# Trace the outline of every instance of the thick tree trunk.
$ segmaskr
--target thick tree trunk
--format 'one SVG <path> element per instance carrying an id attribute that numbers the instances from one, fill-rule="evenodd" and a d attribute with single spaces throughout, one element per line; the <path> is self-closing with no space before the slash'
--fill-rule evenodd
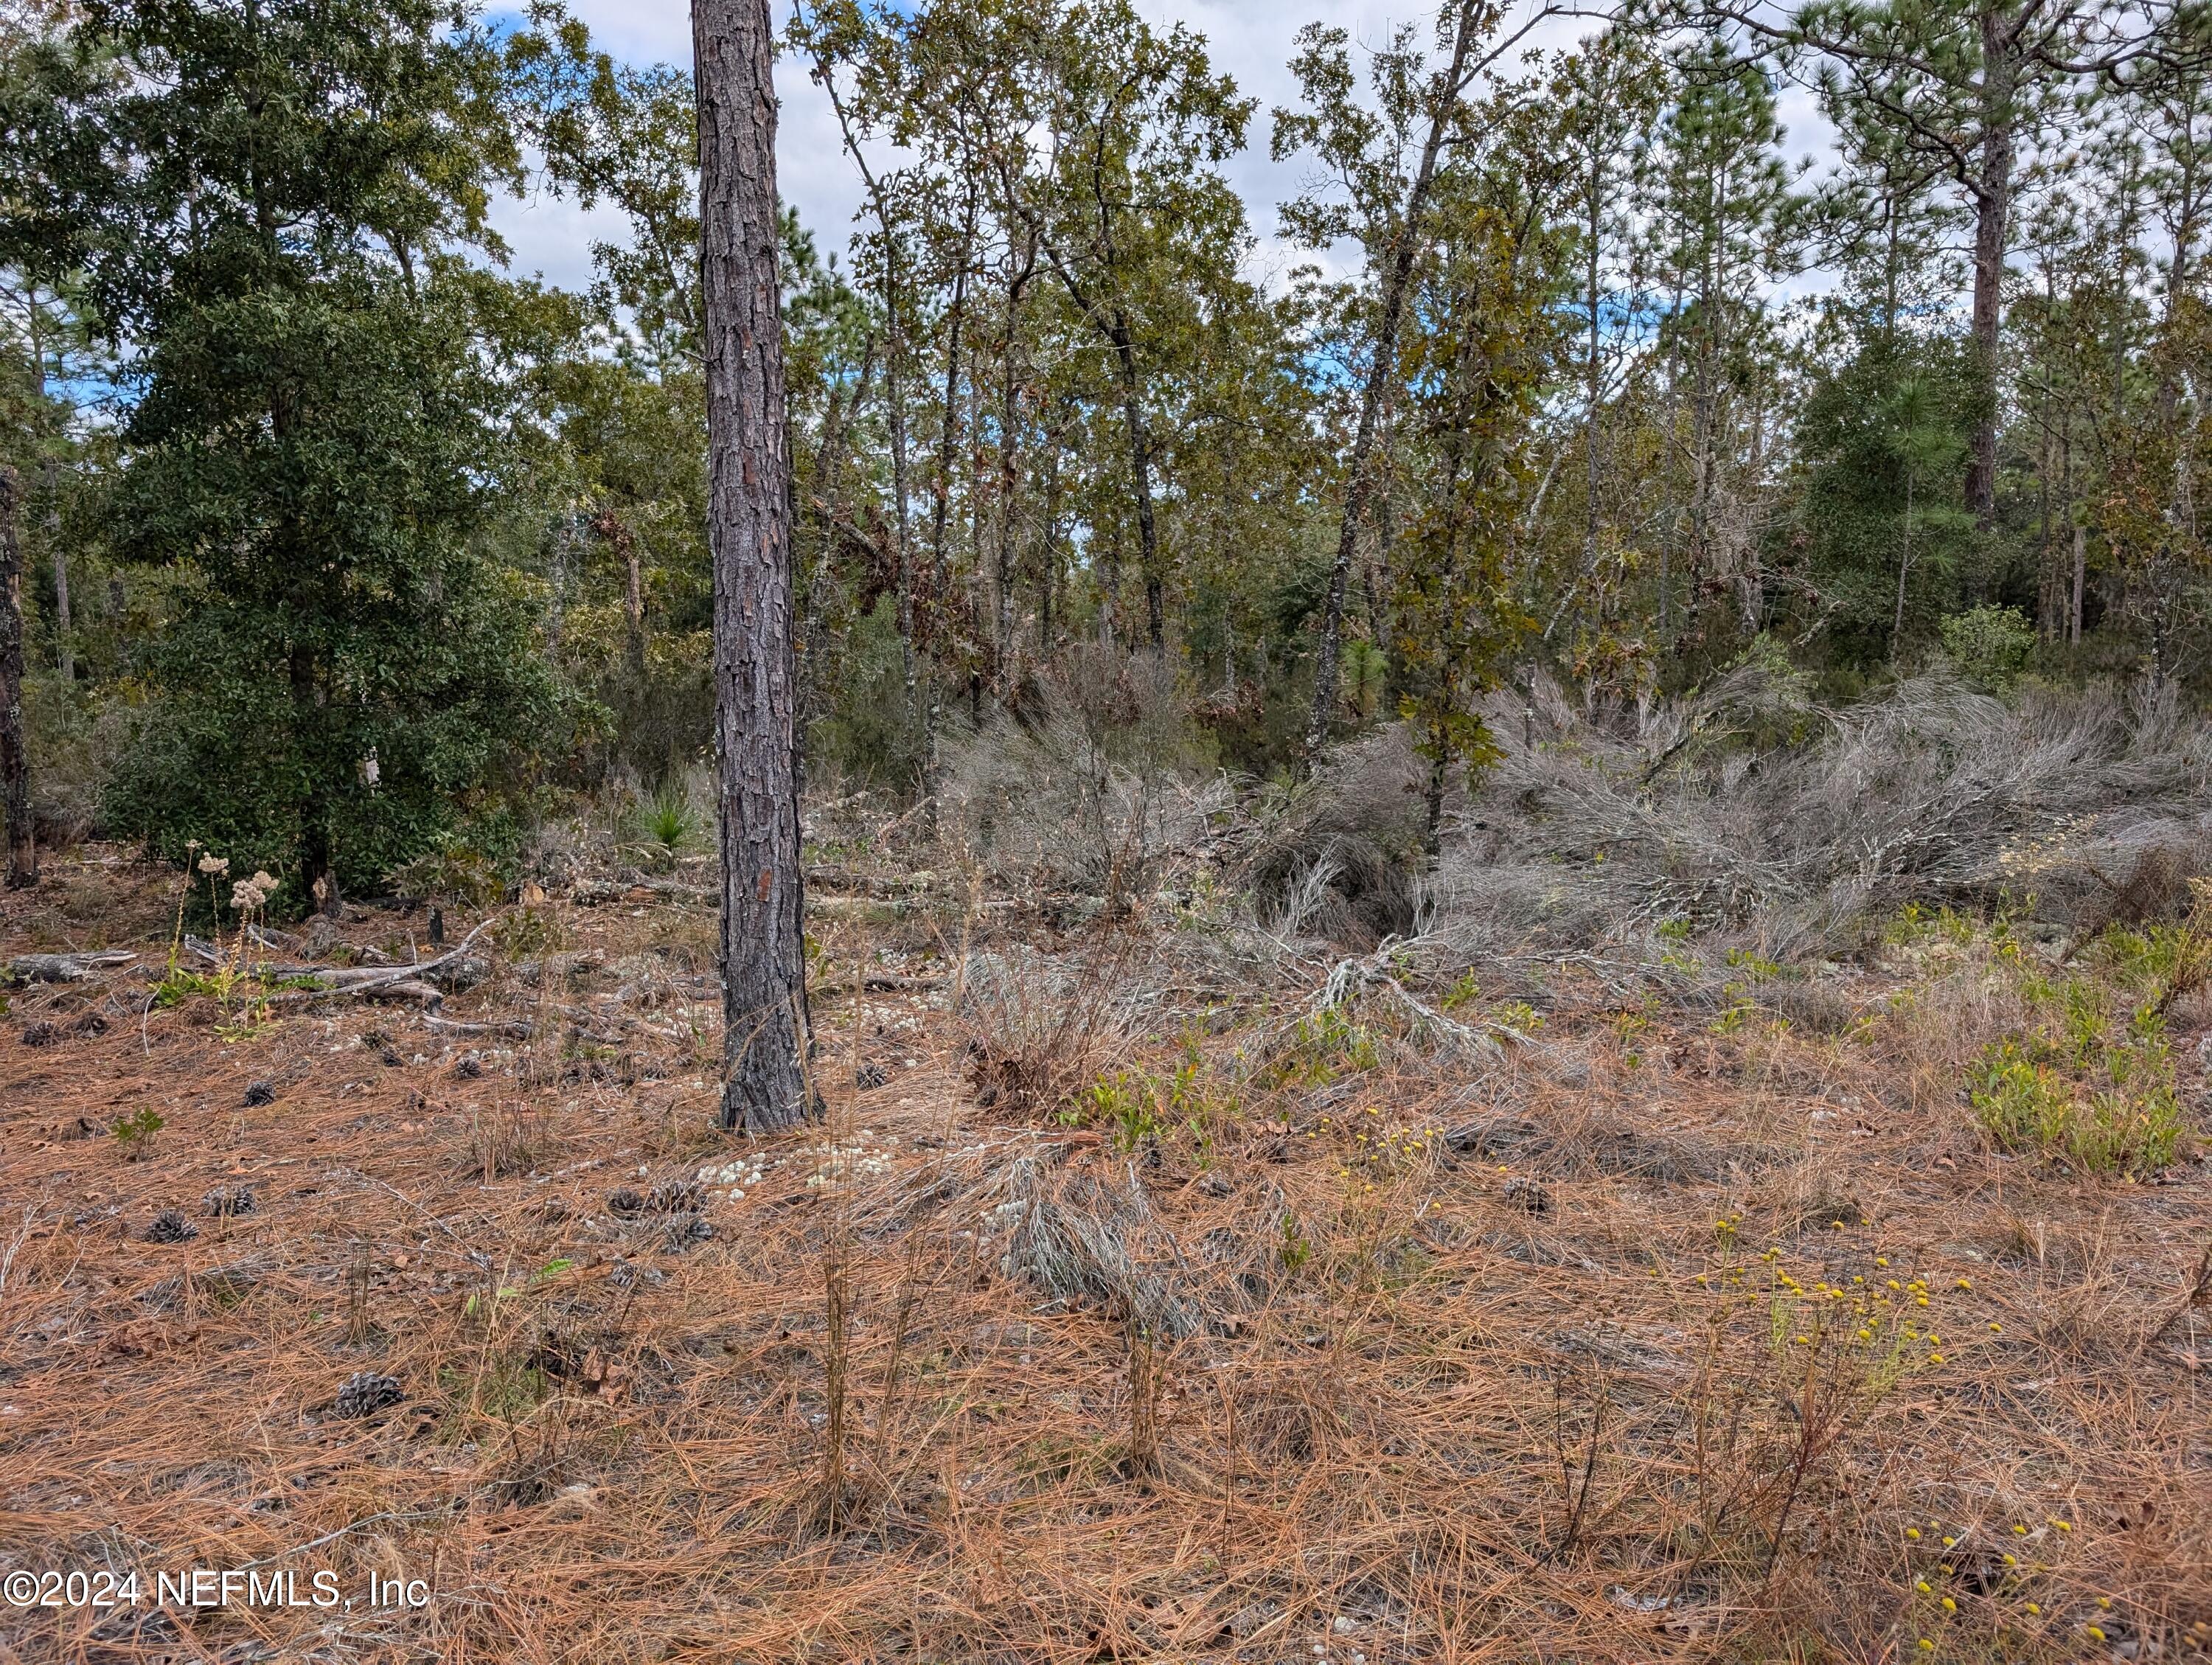
<path id="1" fill-rule="evenodd" d="M 710 544 L 714 579 L 715 720 L 723 894 L 721 948 L 726 1030 L 721 1126 L 757 1133 L 789 1127 L 808 1116 L 802 874 L 796 773 L 793 568 L 788 510 L 789 470 L 777 264 L 774 33 L 766 0 L 694 0 L 695 65 L 700 147 Z"/>
<path id="2" fill-rule="evenodd" d="M 1996 379 L 2002 280 L 2007 251 L 2015 131 L 2014 102 L 2018 72 L 2007 16 L 1997 5 L 1984 3 L 1980 19 L 1984 62 L 1981 95 L 1980 167 L 1972 194 L 1976 215 L 1970 332 L 1972 353 L 1982 401 L 1971 436 L 1965 503 L 1983 531 L 1994 524 L 1997 454 Z"/>
<path id="3" fill-rule="evenodd" d="M 1363 385 L 1359 418 L 1347 466 L 1346 495 L 1339 538 L 1324 607 L 1306 750 L 1308 763 L 1319 759 L 1334 715 L 1346 592 L 1371 486 L 1368 467 L 1384 392 L 1396 371 L 1396 343 L 1439 155 L 1449 127 L 1479 21 L 1479 8 L 1465 3 L 1460 7 L 1450 66 L 1437 87 L 1420 162 L 1408 193 L 1395 248 L 1382 281 L 1372 355 Z"/>
<path id="4" fill-rule="evenodd" d="M 28 761 L 25 744 L 21 688 L 25 665 L 20 549 L 16 525 L 21 498 L 20 478 L 15 468 L 0 463 L 0 811 L 4 811 L 8 850 L 6 884 L 10 890 L 34 885 L 38 878 L 30 814 Z"/>

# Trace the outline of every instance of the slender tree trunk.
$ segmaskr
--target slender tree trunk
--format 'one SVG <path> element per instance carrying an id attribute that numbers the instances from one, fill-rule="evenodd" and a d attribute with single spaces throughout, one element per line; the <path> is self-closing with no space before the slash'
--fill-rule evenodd
<path id="1" fill-rule="evenodd" d="M 627 655 L 632 676 L 642 683 L 646 670 L 646 638 L 643 580 L 641 552 L 634 536 L 628 543 L 625 551 L 625 611 L 628 641 Z"/>
<path id="2" fill-rule="evenodd" d="M 907 722 L 910 722 L 917 701 L 917 665 L 915 644 L 916 624 L 910 558 L 910 503 L 905 409 L 900 369 L 903 340 L 895 321 L 888 329 L 884 371 L 884 391 L 892 457 L 894 500 L 896 534 L 896 611 L 902 651 L 902 669 Z"/>
<path id="3" fill-rule="evenodd" d="M 1890 658 L 1894 663 L 1901 638 L 1907 593 L 1907 583 L 1911 556 L 1911 538 L 1914 501 L 1914 481 L 1911 472 L 1908 468 L 1906 478 L 1906 496 L 1892 635 L 1889 646 Z"/>
<path id="4" fill-rule="evenodd" d="M 1763 629 L 1765 616 L 1764 572 L 1758 535 L 1750 526 L 1739 527 L 1741 578 L 1741 605 L 1742 611 L 1741 633 L 1753 637 Z M 1761 383 L 1754 393 L 1752 410 L 1747 478 L 1751 490 L 1758 491 L 1763 483 L 1765 409 L 1764 404 L 1765 385 Z"/>
<path id="5" fill-rule="evenodd" d="M 1372 514 L 1374 532 L 1373 555 L 1369 571 L 1369 621 L 1372 641 L 1380 651 L 1389 653 L 1392 628 L 1391 602 L 1394 585 L 1392 553 L 1396 531 L 1395 497 L 1386 485 L 1375 500 Z"/>
<path id="6" fill-rule="evenodd" d="M 2057 588 L 2053 576 L 2050 479 L 2051 452 L 2047 399 L 2039 401 L 2039 422 L 2038 489 L 2038 631 L 2039 639 L 2047 644 L 2057 637 Z"/>
<path id="7" fill-rule="evenodd" d="M 1109 647 L 1116 639 L 1116 618 L 1119 603 L 1121 556 L 1119 526 L 1113 526 L 1104 535 L 1096 562 L 1099 598 L 1099 639 Z"/>
<path id="8" fill-rule="evenodd" d="M 1141 383 L 1135 361 L 1133 334 L 1126 311 L 1115 308 L 1109 334 L 1116 354 L 1122 388 L 1124 410 L 1138 520 L 1140 565 L 1146 596 L 1148 642 L 1156 652 L 1164 647 L 1164 590 L 1152 489 L 1150 441 L 1142 406 Z"/>
<path id="9" fill-rule="evenodd" d="M 1044 431 L 1045 496 L 1040 544 L 1040 593 L 1037 641 L 1039 662 L 1048 659 L 1053 651 L 1055 603 L 1060 568 L 1058 539 L 1060 502 L 1060 456 L 1066 413 L 1063 406 L 1060 422 Z"/>
<path id="10" fill-rule="evenodd" d="M 2086 526 L 2077 521 L 2072 528 L 2072 555 L 2068 613 L 2068 645 L 2077 649 L 2081 644 L 2086 580 Z"/>
<path id="11" fill-rule="evenodd" d="M 1658 632 L 1662 648 L 1672 647 L 1674 556 L 1680 536 L 1682 517 L 1675 491 L 1680 377 L 1680 330 L 1669 331 L 1663 403 L 1663 442 L 1664 473 L 1668 499 L 1664 534 L 1661 541 L 1658 575 Z M 1683 287 L 1678 280 L 1674 289 L 1669 317 L 1680 319 L 1683 301 Z"/>
<path id="12" fill-rule="evenodd" d="M 74 683 L 75 672 L 72 606 L 68 554 L 62 538 L 59 507 L 58 470 L 51 459 L 41 466 L 42 484 L 46 504 L 43 529 L 51 565 L 55 596 L 55 641 L 57 669 L 65 687 Z"/>
<path id="13" fill-rule="evenodd" d="M 41 466 L 41 485 L 46 504 L 43 528 L 55 592 L 55 645 L 57 668 L 64 686 L 73 684 L 75 678 L 73 625 L 68 553 L 61 537 L 58 466 L 50 457 Z M 39 409 L 43 411 L 47 380 L 42 327 L 43 312 L 38 301 L 35 284 L 26 289 L 27 326 L 33 373 L 33 394 Z"/>
<path id="14" fill-rule="evenodd" d="M 1970 343 L 1982 401 L 1971 436 L 1965 503 L 1983 531 L 1994 524 L 1997 449 L 1996 388 L 2002 282 L 2007 250 L 2015 137 L 2014 97 L 2018 70 L 2006 15 L 1992 0 L 1984 0 L 1980 15 L 1983 62 L 1979 170 L 1972 191 L 1976 218 L 1973 247 Z"/>
<path id="15" fill-rule="evenodd" d="M 1429 863 L 1433 867 L 1441 853 L 1441 817 L 1450 755 L 1448 741 L 1441 725 L 1432 725 L 1430 736 L 1431 753 L 1425 798 L 1424 851 Z"/>
<path id="16" fill-rule="evenodd" d="M 970 190 L 949 314 L 941 426 L 932 509 L 932 575 L 925 636 L 933 656 L 942 656 L 948 613 L 950 561 L 948 545 L 951 484 L 959 438 L 958 395 L 961 386 L 960 359 L 968 269 L 970 261 L 977 209 L 976 195 Z M 927 709 L 923 749 L 927 775 L 924 790 L 933 793 L 938 773 L 945 667 L 941 662 L 933 665 Z"/>
<path id="17" fill-rule="evenodd" d="M 1000 414 L 1000 515 L 995 577 L 994 648 L 997 683 L 1002 696 L 1009 684 L 1008 667 L 1014 654 L 1014 608 L 1017 499 L 1019 485 L 1019 441 L 1021 418 L 1018 371 L 1019 319 L 1024 284 L 1018 280 L 1009 284 Z"/>
<path id="18" fill-rule="evenodd" d="M 25 664 L 20 547 L 17 526 L 21 495 L 20 477 L 14 467 L 0 463 L 0 811 L 4 811 L 8 851 L 6 888 L 15 889 L 34 885 L 38 876 L 30 809 L 29 767 L 25 742 L 22 688 Z"/>
<path id="19" fill-rule="evenodd" d="M 884 266 L 882 295 L 885 314 L 884 388 L 892 465 L 894 504 L 896 524 L 896 595 L 906 717 L 910 721 L 917 702 L 917 669 L 915 646 L 916 624 L 910 560 L 910 497 L 902 379 L 905 345 L 898 268 L 898 248 L 887 197 L 881 184 L 860 147 L 829 62 L 817 55 L 813 73 L 829 99 L 839 125 L 843 145 L 862 177 L 883 241 Z"/>
<path id="20" fill-rule="evenodd" d="M 1601 413 L 1601 247 L 1602 193 L 1607 175 L 1600 152 L 1594 145 L 1588 190 L 1585 276 L 1589 324 L 1584 366 L 1586 413 L 1584 440 L 1586 466 L 1583 565 L 1585 574 L 1595 574 L 1599 557 L 1601 471 L 1600 448 Z"/>
<path id="21" fill-rule="evenodd" d="M 808 578 L 799 645 L 801 682 L 798 726 L 803 750 L 806 725 L 819 711 L 822 681 L 829 653 L 824 636 L 829 596 L 833 580 L 836 549 L 836 501 L 845 472 L 846 434 L 865 406 L 874 369 L 876 342 L 872 333 L 865 341 L 861 367 L 853 394 L 848 401 L 833 394 L 813 471 L 814 512 L 821 530 L 819 545 Z"/>
<path id="22" fill-rule="evenodd" d="M 773 29 L 766 0 L 695 0 L 695 88 L 700 147 L 705 372 L 708 429 L 708 535 L 714 578 L 714 627 L 716 738 L 723 898 L 720 952 L 724 987 L 725 1055 L 720 1125 L 760 1133 L 791 1127 L 810 1114 L 804 1058 L 808 1036 L 796 751 L 793 557 L 788 520 L 789 459 L 779 290 Z"/>
<path id="23" fill-rule="evenodd" d="M 1316 681 L 1305 749 L 1309 765 L 1319 757 L 1334 717 L 1345 599 L 1358 538 L 1371 489 L 1368 466 L 1384 391 L 1396 374 L 1396 343 L 1439 155 L 1452 121 L 1478 22 L 1478 7 L 1464 2 L 1459 7 L 1449 67 L 1435 88 L 1426 138 L 1378 300 L 1378 316 L 1371 356 L 1363 384 L 1359 418 L 1347 465 L 1346 495 L 1316 659 Z"/>

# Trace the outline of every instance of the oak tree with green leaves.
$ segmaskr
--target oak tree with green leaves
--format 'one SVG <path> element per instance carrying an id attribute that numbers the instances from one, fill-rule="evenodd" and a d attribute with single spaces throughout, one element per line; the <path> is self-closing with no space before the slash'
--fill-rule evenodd
<path id="1" fill-rule="evenodd" d="M 490 40 L 468 15 L 414 0 L 164 0 L 163 4 L 87 4 L 9 81 L 6 119 L 22 184 L 0 212 L 0 249 L 9 264 L 39 274 L 79 273 L 101 326 L 124 347 L 131 465 L 116 489 L 114 542 L 120 556 L 172 575 L 172 616 L 139 666 L 150 685 L 143 735 L 111 793 L 114 818 L 171 856 L 194 842 L 282 872 L 295 905 L 374 884 L 528 768 L 528 738 L 550 727 L 556 690 L 529 649 L 524 591 L 475 542 L 488 496 L 500 487 L 499 386 L 487 373 L 471 306 L 447 276 L 459 250 L 495 247 L 486 211 L 517 167 Z"/>

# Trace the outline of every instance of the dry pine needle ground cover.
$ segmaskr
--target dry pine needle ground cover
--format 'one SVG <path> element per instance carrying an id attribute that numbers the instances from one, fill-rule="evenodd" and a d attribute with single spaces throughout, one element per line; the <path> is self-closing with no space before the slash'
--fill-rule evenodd
<path id="1" fill-rule="evenodd" d="M 281 1566 L 428 1581 L 420 1611 L 0 1609 L 0 1655 L 27 1660 L 2183 1660 L 2212 1654 L 2212 1169 L 2197 1158 L 2200 1008 L 2176 1003 L 2169 1037 L 2193 1127 L 2169 1162 L 2127 1176 L 1992 1147 L 1960 1091 L 1971 1059 L 2012 1020 L 2003 965 L 1972 932 L 1823 977 L 1832 1021 L 1780 1023 L 1755 989 L 1712 1021 L 1627 1005 L 1602 986 L 1553 979 L 1539 1012 L 1462 989 L 1458 1024 L 1376 957 L 1317 1004 L 1313 980 L 1254 978 L 1117 1004 L 1104 994 L 1177 957 L 1174 918 L 1057 937 L 1006 910 L 825 925 L 816 1069 L 830 1120 L 802 1137 L 752 1144 L 712 1130 L 712 916 L 672 891 L 507 909 L 481 940 L 492 975 L 429 1022 L 416 1006 L 188 995 L 161 1004 L 136 968 L 15 991 L 0 1042 L 0 1564 L 42 1569 Z M 7 953 L 125 945 L 156 979 L 168 959 L 176 881 L 94 852 L 3 904 Z M 981 966 L 1060 968 L 1059 1017 L 968 986 Z M 404 956 L 416 919 L 364 912 L 342 934 Z"/>

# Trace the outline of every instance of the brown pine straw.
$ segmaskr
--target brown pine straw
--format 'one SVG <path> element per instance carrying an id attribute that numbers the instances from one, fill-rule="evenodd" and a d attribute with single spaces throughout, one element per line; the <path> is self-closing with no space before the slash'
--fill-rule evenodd
<path id="1" fill-rule="evenodd" d="M 2187 1163 L 2160 1185 L 2075 1176 L 1984 1150 L 1942 1063 L 1960 1042 L 1903 1012 L 1858 1041 L 1682 1024 L 1626 1036 L 1595 987 L 1560 1000 L 1543 1040 L 1485 1075 L 1428 1052 L 1378 1006 L 1382 1061 L 1324 1084 L 1237 1077 L 1232 1051 L 1313 992 L 1258 987 L 1200 1032 L 1221 1104 L 1205 1127 L 1130 1151 L 1041 1105 L 999 1115 L 974 1104 L 978 1060 L 942 994 L 897 991 L 819 1015 L 827 1127 L 760 1145 L 715 1133 L 703 1005 L 669 994 L 615 1046 L 540 1037 L 455 1071 L 478 1041 L 434 1033 L 413 1012 L 341 1003 L 225 1040 L 202 1000 L 29 1048 L 22 1027 L 98 1008 L 97 990 L 18 992 L 0 1060 L 0 1565 L 139 1571 L 281 1566 L 428 1581 L 422 1612 L 212 1610 L 125 1641 L 112 1616 L 0 1609 L 0 1656 L 31 1661 L 1249 1661 L 2065 1660 L 2198 1656 L 2190 1627 L 2212 1620 L 2212 1316 L 2189 1301 L 2212 1223 L 2212 1168 Z M 1874 1274 L 1923 1281 L 1940 1339 L 1885 1393 L 1831 1329 L 1805 1346 L 1771 1299 L 1766 1249 L 1803 1287 Z M 1204 1320 L 1179 1334 L 1105 1285 L 1060 1298 L 1009 1248 L 1048 1205 L 1112 1220 L 1136 1270 Z M 158 967 L 166 924 L 130 870 L 80 868 L 7 907 L 8 951 L 120 929 Z M 550 910 L 570 949 L 697 973 L 710 935 L 678 906 Z M 614 975 L 551 994 L 502 975 L 447 1012 L 487 1023 L 568 1006 L 616 1013 Z M 737 1160 L 774 1164 L 743 1197 L 655 1210 L 652 1189 Z M 825 963 L 848 981 L 886 945 L 899 973 L 943 977 L 917 935 L 863 939 L 854 928 Z M 1167 1073 L 1177 1056 L 1176 1014 L 1110 1042 L 1106 1065 Z M 407 1401 L 358 1421 L 331 1414 L 339 1385 L 365 1369 L 397 1376 Z M 150 1105 L 167 1123 L 132 1162 L 106 1127 Z M 824 1140 L 885 1154 L 810 1185 Z M 252 1186 L 253 1212 L 211 1218 L 199 1201 L 216 1184 Z M 168 1206 L 200 1228 L 182 1245 L 142 1240 Z M 672 1247 L 672 1223 L 696 1212 L 714 1235 Z"/>

